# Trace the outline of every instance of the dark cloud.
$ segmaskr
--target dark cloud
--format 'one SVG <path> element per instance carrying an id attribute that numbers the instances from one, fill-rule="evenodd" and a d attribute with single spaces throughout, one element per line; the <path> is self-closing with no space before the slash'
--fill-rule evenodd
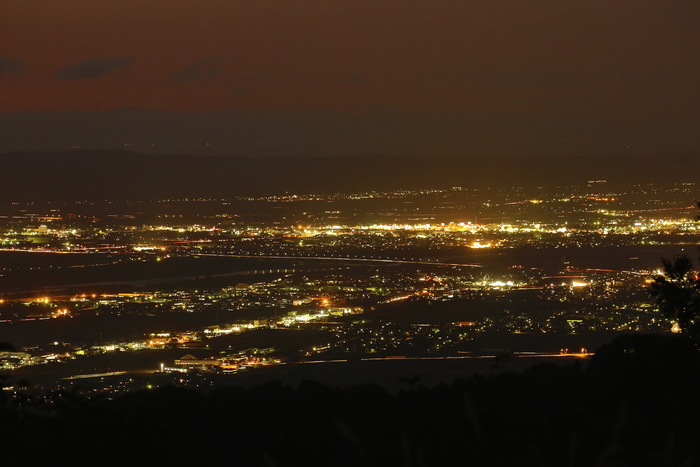
<path id="1" fill-rule="evenodd" d="M 84 61 L 71 64 L 59 70 L 53 77 L 59 80 L 84 79 L 93 78 L 112 73 L 120 69 L 127 67 L 136 60 L 135 58 L 121 57 L 110 57 L 104 59 L 94 58 Z"/>
<path id="2" fill-rule="evenodd" d="M 0 56 L 0 76 L 7 74 L 19 74 L 24 66 L 23 62 L 20 60 L 14 60 L 4 56 Z"/>
<path id="3" fill-rule="evenodd" d="M 237 89 L 231 94 L 235 97 L 241 97 L 249 95 L 253 93 L 253 89 L 251 88 L 239 88 L 241 89 Z"/>
<path id="4" fill-rule="evenodd" d="M 203 61 L 180 70 L 175 70 L 169 73 L 171 80 L 175 82 L 185 82 L 202 79 L 215 78 L 221 75 L 221 69 L 213 62 Z"/>
<path id="5" fill-rule="evenodd" d="M 347 82 L 352 84 L 359 85 L 364 84 L 364 80 L 361 74 L 357 73 L 350 76 L 347 80 Z"/>
<path id="6" fill-rule="evenodd" d="M 270 75 L 270 72 L 266 71 L 255 74 L 249 78 L 255 81 L 267 79 Z"/>

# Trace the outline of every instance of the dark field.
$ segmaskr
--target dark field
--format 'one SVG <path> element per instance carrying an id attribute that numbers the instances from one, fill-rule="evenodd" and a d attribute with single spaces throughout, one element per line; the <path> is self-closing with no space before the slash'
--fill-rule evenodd
<path id="1" fill-rule="evenodd" d="M 356 385 L 374 383 L 386 388 L 389 392 L 396 392 L 401 388 L 409 388 L 410 383 L 432 386 L 462 378 L 469 378 L 475 374 L 491 375 L 506 372 L 520 372 L 531 366 L 543 363 L 569 364 L 576 360 L 586 363 L 587 359 L 574 357 L 514 357 L 503 367 L 495 367 L 493 358 L 422 359 L 356 360 L 340 362 L 292 363 L 264 366 L 235 374 L 210 376 L 219 384 L 229 384 L 252 387 L 279 379 L 283 384 L 294 386 L 305 380 L 317 381 L 332 387 L 348 388 Z M 140 351 L 132 353 L 115 353 L 81 359 L 63 363 L 55 363 L 23 368 L 12 373 L 13 380 L 24 379 L 32 383 L 50 382 L 73 376 L 100 374 L 117 371 L 139 374 L 151 373 L 159 369 L 161 363 L 171 367 L 174 360 L 190 354 L 203 359 L 212 353 L 200 350 L 169 349 Z M 76 384 L 92 385 L 91 378 L 77 380 Z M 98 379 L 121 378 L 116 376 L 96 376 L 92 379 Z"/>
<path id="2" fill-rule="evenodd" d="M 0 252 L 0 265 L 14 269 L 5 273 L 0 281 L 0 293 L 11 294 L 40 292 L 51 289 L 80 289 L 79 292 L 86 293 L 85 288 L 103 289 L 122 284 L 130 291 L 134 288 L 150 285 L 150 290 L 157 290 L 160 283 L 194 287 L 208 285 L 204 281 L 211 281 L 222 275 L 255 275 L 257 271 L 293 268 L 301 263 L 290 260 L 284 260 L 251 258 L 194 256 L 188 257 L 166 258 L 159 262 L 154 256 L 142 258 L 131 255 L 120 255 L 93 253 L 87 254 L 29 253 L 7 252 Z M 234 284 L 238 281 L 234 278 L 225 282 Z"/>
<path id="3" fill-rule="evenodd" d="M 513 354 L 512 358 L 501 367 L 495 367 L 493 358 L 446 358 L 440 355 L 401 359 L 383 359 L 376 355 L 341 355 L 333 357 L 347 362 L 321 363 L 292 362 L 282 365 L 268 366 L 233 375 L 216 376 L 224 382 L 250 387 L 275 379 L 281 380 L 286 384 L 295 385 L 308 378 L 333 386 L 348 387 L 359 384 L 374 383 L 397 390 L 401 385 L 400 379 L 418 376 L 420 384 L 433 385 L 478 373 L 489 374 L 511 371 L 517 372 L 536 364 L 550 362 L 560 364 L 569 363 L 578 357 L 541 357 Z M 229 353 L 255 347 L 261 348 L 272 347 L 285 350 L 306 349 L 325 342 L 326 332 L 314 330 L 262 330 L 207 341 L 200 346 L 172 349 L 116 352 L 64 362 L 25 367 L 13 372 L 13 378 L 23 378 L 33 382 L 55 380 L 76 375 L 97 374 L 113 371 L 152 372 L 158 370 L 161 363 L 171 367 L 175 359 L 191 354 L 199 358 L 217 357 L 222 350 Z M 482 349 L 506 349 L 512 352 L 550 352 L 556 355 L 563 346 L 576 351 L 583 347 L 593 351 L 622 333 L 610 332 L 591 332 L 574 335 L 558 334 L 522 334 L 482 333 L 469 343 L 471 355 L 477 357 Z"/>

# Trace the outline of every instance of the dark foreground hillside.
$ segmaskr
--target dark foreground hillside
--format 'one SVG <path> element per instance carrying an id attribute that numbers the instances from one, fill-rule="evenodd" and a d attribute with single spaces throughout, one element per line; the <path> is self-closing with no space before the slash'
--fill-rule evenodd
<path id="1" fill-rule="evenodd" d="M 693 344 L 679 337 L 654 335 L 625 335 L 602 347 L 585 370 L 575 364 L 565 367 L 546 365 L 535 366 L 523 373 L 456 381 L 430 388 L 419 386 L 392 396 L 380 386 L 368 385 L 342 390 L 307 381 L 294 388 L 273 382 L 251 389 L 225 387 L 199 392 L 169 387 L 136 393 L 110 401 L 86 403 L 68 393 L 62 406 L 52 408 L 24 406 L 5 409 L 1 443 L 5 465 L 34 465 L 65 460 L 77 465 L 97 462 L 178 465 L 285 466 L 452 466 L 668 466 L 697 465 L 700 410 L 700 357 Z"/>

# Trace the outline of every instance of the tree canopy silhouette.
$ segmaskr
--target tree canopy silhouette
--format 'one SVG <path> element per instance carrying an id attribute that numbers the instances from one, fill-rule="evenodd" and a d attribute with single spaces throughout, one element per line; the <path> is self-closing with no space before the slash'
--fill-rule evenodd
<path id="1" fill-rule="evenodd" d="M 668 259 L 662 259 L 664 274 L 657 276 L 650 285 L 650 293 L 655 299 L 660 311 L 666 316 L 674 320 L 682 332 L 696 339 L 700 339 L 700 276 L 691 258 L 685 254 Z"/>

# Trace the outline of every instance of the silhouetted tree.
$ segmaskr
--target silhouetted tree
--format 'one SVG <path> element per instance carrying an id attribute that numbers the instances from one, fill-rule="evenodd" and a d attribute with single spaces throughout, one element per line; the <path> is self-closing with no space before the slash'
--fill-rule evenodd
<path id="1" fill-rule="evenodd" d="M 696 339 L 700 338 L 700 277 L 690 257 L 686 255 L 662 259 L 664 274 L 656 277 L 650 286 L 650 293 L 654 297 L 659 308 L 662 313 L 676 322 L 682 332 Z"/>

